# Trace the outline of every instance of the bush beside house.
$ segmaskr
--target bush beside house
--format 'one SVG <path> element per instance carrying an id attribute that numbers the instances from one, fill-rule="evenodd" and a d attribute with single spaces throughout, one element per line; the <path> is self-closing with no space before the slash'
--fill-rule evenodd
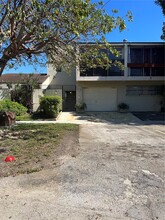
<path id="1" fill-rule="evenodd" d="M 62 101 L 61 97 L 57 96 L 42 96 L 44 97 L 40 97 L 40 103 L 39 112 L 41 115 L 41 117 L 50 118 L 56 118 L 61 110 L 62 110 Z"/>
<path id="2" fill-rule="evenodd" d="M 14 102 L 9 99 L 5 99 L 1 101 L 0 102 L 0 112 L 14 112 L 16 116 L 21 116 L 25 114 L 26 114 L 27 110 L 27 108 L 23 106 L 23 105 L 16 102 Z"/>

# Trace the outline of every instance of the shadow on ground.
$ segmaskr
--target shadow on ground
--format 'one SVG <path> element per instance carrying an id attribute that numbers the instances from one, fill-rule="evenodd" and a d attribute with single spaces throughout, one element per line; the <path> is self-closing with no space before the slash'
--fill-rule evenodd
<path id="1" fill-rule="evenodd" d="M 165 121 L 165 112 L 133 112 L 131 113 L 140 119 L 140 120 L 145 121 Z"/>
<path id="2" fill-rule="evenodd" d="M 75 114 L 77 120 L 85 120 L 91 122 L 95 122 L 102 123 L 100 122 L 115 124 L 122 124 L 139 125 L 144 124 L 142 125 L 149 124 L 164 124 L 165 122 L 165 117 L 164 113 L 158 112 L 160 113 L 150 112 L 138 112 L 128 113 L 110 112 L 86 112 L 81 114 L 73 113 L 74 114 Z"/>
<path id="3" fill-rule="evenodd" d="M 87 113 L 80 114 L 76 114 L 77 116 L 77 120 L 86 120 L 90 122 L 106 122 L 114 124 L 121 124 L 125 123 L 127 124 L 132 123 L 137 124 L 135 123 L 140 123 L 141 120 L 136 117 L 130 113 L 126 113 L 110 112 L 85 112 Z"/>

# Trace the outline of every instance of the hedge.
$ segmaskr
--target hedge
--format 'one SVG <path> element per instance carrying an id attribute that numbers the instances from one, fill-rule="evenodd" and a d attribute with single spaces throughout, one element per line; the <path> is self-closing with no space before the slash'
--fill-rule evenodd
<path id="1" fill-rule="evenodd" d="M 44 97 L 40 97 L 40 108 L 39 108 L 42 115 L 44 115 L 44 117 L 51 118 L 56 118 L 61 110 L 62 110 L 62 100 L 60 96 L 42 96 Z"/>
<path id="2" fill-rule="evenodd" d="M 17 115 L 15 116 L 20 116 L 24 115 L 27 111 L 27 108 L 23 106 L 23 105 L 16 102 L 14 102 L 9 99 L 5 99 L 1 101 L 0 102 L 0 111 L 10 111 L 15 113 Z"/>

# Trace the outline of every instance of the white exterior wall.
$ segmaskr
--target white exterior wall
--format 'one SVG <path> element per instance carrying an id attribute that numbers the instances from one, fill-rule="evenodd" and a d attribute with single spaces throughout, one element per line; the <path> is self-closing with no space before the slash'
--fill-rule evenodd
<path id="1" fill-rule="evenodd" d="M 56 69 L 53 68 L 52 65 L 49 65 L 48 70 L 48 76 L 49 74 L 51 78 L 52 76 L 52 80 L 45 93 L 48 94 L 48 93 L 50 94 L 59 95 L 64 100 L 66 95 L 65 92 L 70 91 L 76 91 L 76 69 L 73 70 L 69 72 L 66 72 L 66 70 L 62 69 L 61 72 L 57 72 Z"/>
<path id="2" fill-rule="evenodd" d="M 48 64 L 47 67 L 47 74 L 49 77 L 49 83 L 51 83 L 53 79 L 56 74 L 56 69 L 50 64 Z"/>
<path id="3" fill-rule="evenodd" d="M 135 82 L 79 82 L 78 85 L 76 92 L 77 92 L 77 103 L 78 103 L 84 102 L 84 96 L 83 92 L 85 88 L 97 88 L 92 91 L 96 92 L 92 95 L 99 98 L 99 92 L 100 88 L 108 88 L 108 87 L 113 90 L 116 90 L 117 95 L 116 96 L 116 108 L 114 109 L 116 112 L 118 104 L 122 103 L 123 102 L 127 103 L 130 107 L 130 111 L 160 111 L 161 105 L 160 107 L 160 103 L 163 98 L 162 96 L 156 95 L 143 95 L 139 96 L 135 95 L 126 95 L 126 87 L 131 85 L 134 86 Z M 153 85 L 162 85 L 162 83 L 160 82 L 152 83 L 154 82 L 143 83 L 145 82 L 136 82 L 136 86 L 137 85 L 142 85 L 146 86 Z M 110 99 L 111 101 L 111 97 L 113 98 L 113 103 L 114 101 L 114 94 L 111 95 L 109 92 L 108 96 L 106 93 L 105 95 L 107 98 L 107 106 Z M 98 87 L 98 91 L 96 90 Z M 101 112 L 101 108 L 100 106 L 100 110 Z M 106 105 L 105 108 L 106 110 Z"/>
<path id="4" fill-rule="evenodd" d="M 44 89 L 43 90 L 47 88 L 48 87 L 50 83 L 50 77 L 51 79 L 50 75 L 40 86 L 40 89 Z"/>
<path id="5" fill-rule="evenodd" d="M 50 85 L 54 86 L 53 85 L 59 86 L 60 84 L 61 86 L 64 85 L 68 85 L 73 86 L 71 85 L 76 85 L 76 70 L 70 71 L 72 72 L 67 72 L 64 70 L 60 71 L 62 72 L 58 72 L 54 69 L 52 68 L 54 67 L 50 67 L 48 71 L 48 74 L 53 76 L 53 78 L 50 84 Z"/>
<path id="6" fill-rule="evenodd" d="M 163 96 L 157 95 L 126 95 L 126 86 L 136 86 L 134 85 L 141 86 L 158 85 L 162 85 L 161 83 L 147 82 L 149 83 L 139 82 L 133 82 L 131 83 L 124 83 L 118 87 L 118 104 L 122 102 L 124 102 L 128 104 L 130 108 L 130 111 L 160 111 L 161 107 L 160 103 L 162 99 L 163 101 Z"/>
<path id="7" fill-rule="evenodd" d="M 37 111 L 37 110 L 39 106 L 40 96 L 41 96 L 45 95 L 43 94 L 43 90 L 41 89 L 35 89 L 33 92 L 33 111 Z"/>

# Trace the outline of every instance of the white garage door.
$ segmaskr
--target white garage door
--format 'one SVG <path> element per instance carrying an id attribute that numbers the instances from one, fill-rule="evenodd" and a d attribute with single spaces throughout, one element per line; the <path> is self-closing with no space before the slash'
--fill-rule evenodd
<path id="1" fill-rule="evenodd" d="M 83 97 L 85 104 L 86 102 L 87 107 L 87 111 L 116 111 L 117 107 L 116 108 L 117 93 L 117 89 L 107 87 L 103 88 L 99 87 L 94 87 L 96 88 L 84 88 L 83 91 Z"/>

